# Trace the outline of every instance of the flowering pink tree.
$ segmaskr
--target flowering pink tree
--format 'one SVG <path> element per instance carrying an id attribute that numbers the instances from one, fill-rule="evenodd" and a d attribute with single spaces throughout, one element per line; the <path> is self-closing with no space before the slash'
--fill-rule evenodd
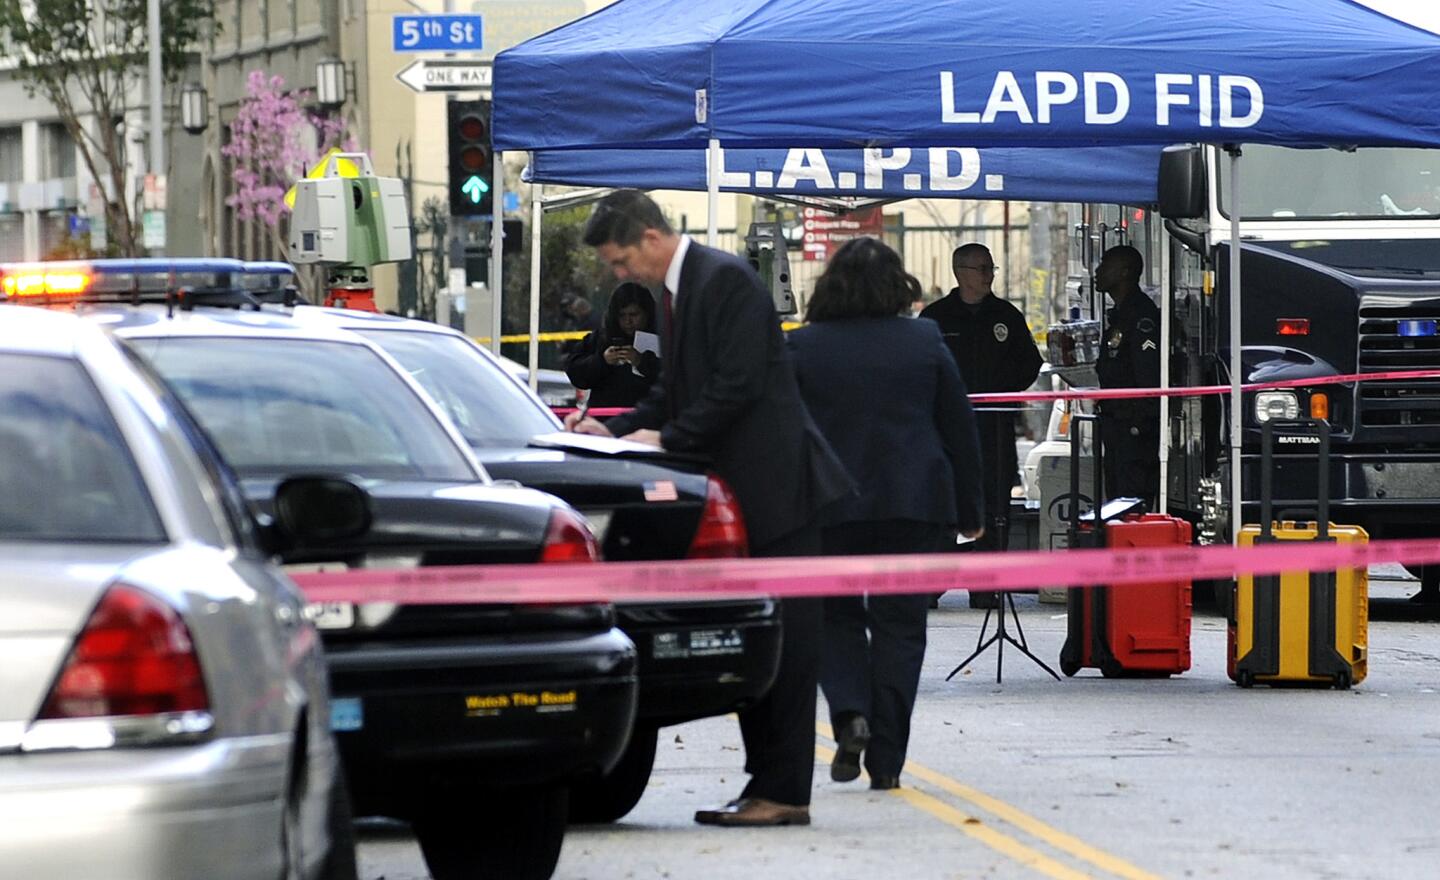
<path id="1" fill-rule="evenodd" d="M 307 91 L 287 92 L 283 77 L 252 70 L 247 80 L 247 95 L 230 126 L 230 139 L 220 152 L 232 161 L 233 193 L 225 200 L 242 222 L 258 221 L 265 226 L 279 253 L 288 257 L 288 249 L 279 223 L 288 210 L 284 200 L 285 194 L 331 146 L 339 145 L 348 150 L 354 148 L 345 136 L 346 123 L 343 118 L 324 116 L 310 112 L 303 106 L 310 96 Z"/>

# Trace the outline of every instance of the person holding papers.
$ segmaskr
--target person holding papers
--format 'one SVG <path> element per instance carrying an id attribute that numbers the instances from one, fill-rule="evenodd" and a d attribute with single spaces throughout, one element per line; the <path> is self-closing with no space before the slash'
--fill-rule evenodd
<path id="1" fill-rule="evenodd" d="M 577 388 L 590 390 L 589 407 L 632 407 L 647 394 L 660 372 L 658 337 L 655 332 L 656 318 L 654 298 L 648 289 L 634 282 L 624 282 L 612 292 L 602 329 L 583 338 L 565 358 L 565 370 L 570 380 Z"/>
<path id="2" fill-rule="evenodd" d="M 587 224 L 584 239 L 620 281 L 636 280 L 662 289 L 662 377 L 633 411 L 602 424 L 573 412 L 565 419 L 568 430 L 626 439 L 674 453 L 708 455 L 713 472 L 728 484 L 741 508 L 752 557 L 811 556 L 820 552 L 820 511 L 854 489 L 849 477 L 802 404 L 771 295 L 753 268 L 741 258 L 698 244 L 671 227 L 659 207 L 644 193 L 621 189 L 600 200 Z M 808 825 L 815 752 L 816 677 L 819 664 L 822 618 L 819 599 L 781 598 L 782 637 L 780 665 L 769 693 L 738 713 L 749 780 L 738 797 L 722 806 L 695 812 L 697 823 L 726 827 Z"/>

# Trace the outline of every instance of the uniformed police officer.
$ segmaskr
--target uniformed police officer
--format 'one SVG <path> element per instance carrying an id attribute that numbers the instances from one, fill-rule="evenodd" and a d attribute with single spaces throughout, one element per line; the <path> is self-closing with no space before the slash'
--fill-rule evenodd
<path id="1" fill-rule="evenodd" d="M 1158 387 L 1160 377 L 1159 310 L 1138 282 L 1143 272 L 1143 257 L 1134 247 L 1123 245 L 1106 250 L 1094 276 L 1096 288 L 1109 294 L 1115 305 L 1109 312 L 1105 336 L 1096 367 L 1102 388 Z M 1153 511 L 1158 494 L 1159 482 L 1158 439 L 1158 397 L 1107 401 L 1100 402 L 1100 429 L 1102 442 L 1105 492 L 1108 497 L 1138 497 L 1146 500 Z"/>
<path id="2" fill-rule="evenodd" d="M 920 312 L 920 317 L 936 321 L 971 393 L 1014 392 L 1028 389 L 1036 379 L 1043 361 L 1022 313 L 1013 304 L 994 295 L 992 288 L 996 267 L 989 249 L 980 243 L 966 243 L 952 253 L 952 267 L 958 286 Z M 989 411 L 994 405 L 977 410 L 976 417 L 983 466 L 986 524 L 991 526 L 999 516 L 1006 515 L 1017 469 L 1013 413 Z M 982 549 L 1006 549 L 998 545 L 1001 529 L 988 528 L 980 543 Z M 994 605 L 994 594 L 971 594 L 971 606 Z"/>

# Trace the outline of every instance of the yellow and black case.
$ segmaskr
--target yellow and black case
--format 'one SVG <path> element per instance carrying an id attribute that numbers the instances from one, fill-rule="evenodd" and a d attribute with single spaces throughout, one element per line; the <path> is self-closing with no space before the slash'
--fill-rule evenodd
<path id="1" fill-rule="evenodd" d="M 1272 575 L 1243 575 L 1238 582 L 1229 634 L 1229 676 L 1244 688 L 1257 683 L 1331 686 L 1344 689 L 1364 679 L 1367 671 L 1368 633 L 1368 575 L 1364 567 L 1320 572 L 1295 571 Z M 1329 431 L 1324 421 L 1275 424 L 1267 422 L 1262 433 L 1262 524 L 1243 526 L 1238 539 L 1241 546 L 1284 541 L 1353 543 L 1369 541 L 1367 533 L 1358 526 L 1333 525 L 1328 520 Z M 1271 520 L 1271 450 L 1276 427 L 1310 426 L 1319 442 L 1318 495 L 1314 521 Z"/>

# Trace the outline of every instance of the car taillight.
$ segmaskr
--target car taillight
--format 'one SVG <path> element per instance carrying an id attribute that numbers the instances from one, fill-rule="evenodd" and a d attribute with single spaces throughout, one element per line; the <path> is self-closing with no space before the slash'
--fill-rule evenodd
<path id="1" fill-rule="evenodd" d="M 128 585 L 114 585 L 105 593 L 81 632 L 38 717 L 42 720 L 144 715 L 209 710 L 208 696 L 190 633 L 177 611 L 153 595 Z"/>
<path id="2" fill-rule="evenodd" d="M 556 508 L 551 514 L 544 544 L 539 561 L 544 563 L 561 562 L 594 562 L 599 559 L 595 540 L 587 524 L 579 515 L 568 510 Z"/>
<path id="3" fill-rule="evenodd" d="M 727 485 L 718 477 L 710 476 L 707 481 L 706 499 L 699 525 L 687 553 L 687 558 L 732 558 L 748 556 L 748 538 L 742 513 L 738 503 Z"/>

